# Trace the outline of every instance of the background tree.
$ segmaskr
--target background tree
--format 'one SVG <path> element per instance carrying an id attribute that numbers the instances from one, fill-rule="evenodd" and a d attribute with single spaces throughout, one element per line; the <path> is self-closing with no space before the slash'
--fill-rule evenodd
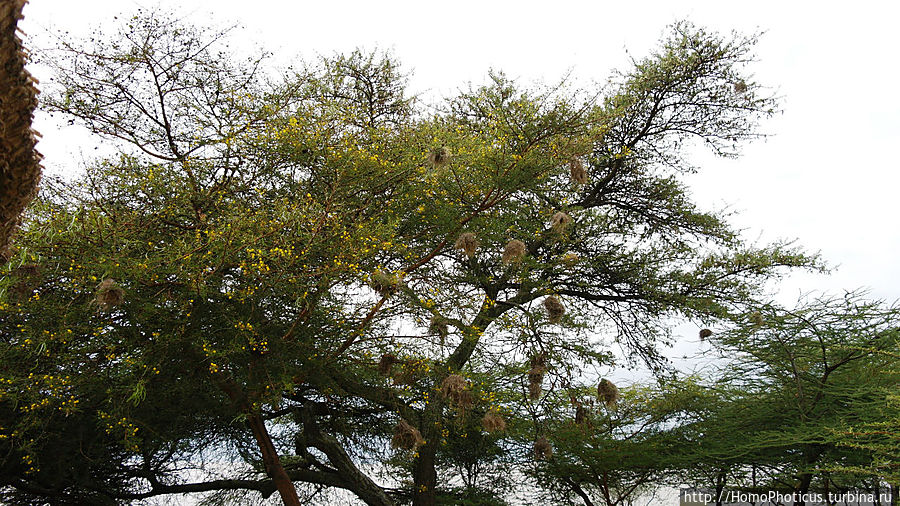
<path id="1" fill-rule="evenodd" d="M 153 13 L 130 18 L 119 35 L 86 45 L 65 42 L 56 58 L 58 90 L 46 104 L 119 144 L 120 155 L 96 161 L 77 182 L 52 188 L 31 215 L 20 252 L 6 264 L 2 289 L 4 475 L 11 496 L 118 502 L 164 494 L 238 489 L 280 494 L 286 504 L 299 504 L 295 482 L 347 489 L 368 504 L 434 504 L 446 497 L 497 501 L 501 491 L 478 479 L 478 468 L 501 462 L 517 472 L 553 464 L 551 430 L 572 416 L 558 400 L 596 387 L 596 368 L 613 365 L 603 335 L 658 370 L 663 366 L 656 346 L 669 340 L 668 316 L 713 320 L 749 310 L 764 294 L 761 284 L 789 267 L 818 267 L 817 261 L 781 243 L 756 249 L 743 244 L 721 216 L 698 209 L 677 177 L 693 168 L 684 160 L 683 145 L 694 138 L 731 157 L 738 142 L 756 137 L 755 120 L 772 113 L 775 102 L 743 74 L 755 38 L 723 37 L 685 24 L 675 25 L 657 52 L 617 77 L 606 93 L 522 87 L 498 73 L 429 114 L 406 94 L 404 77 L 390 57 L 358 53 L 327 59 L 277 79 L 262 71 L 261 59 L 235 60 L 223 49 L 223 34 L 190 28 Z M 108 458 L 101 467 L 86 455 L 70 455 L 82 473 L 58 475 L 45 467 L 63 438 Z M 235 462 L 233 474 L 187 483 L 184 462 Z M 76 437 L 64 436 L 71 417 L 86 428 Z"/>
<path id="2" fill-rule="evenodd" d="M 694 434 L 692 452 L 711 469 L 720 469 L 729 486 L 746 490 L 805 494 L 811 491 L 836 494 L 852 490 L 880 490 L 882 481 L 890 478 L 894 457 L 878 458 L 864 445 L 852 445 L 852 427 L 876 427 L 895 417 L 891 396 L 896 387 L 898 362 L 891 355 L 898 345 L 898 311 L 877 301 L 867 301 L 859 293 L 849 293 L 841 298 L 822 298 L 805 301 L 793 310 L 770 305 L 743 315 L 730 330 L 714 333 L 713 340 L 726 362 L 710 394 L 719 397 L 716 407 L 682 428 Z M 882 431 L 887 438 L 893 432 Z M 704 466 L 688 466 L 696 470 Z"/>

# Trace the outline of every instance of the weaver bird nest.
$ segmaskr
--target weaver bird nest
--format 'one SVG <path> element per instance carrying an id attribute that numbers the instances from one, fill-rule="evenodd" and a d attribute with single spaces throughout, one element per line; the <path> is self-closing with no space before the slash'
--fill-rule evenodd
<path id="1" fill-rule="evenodd" d="M 561 256 L 560 259 L 565 266 L 571 268 L 575 266 L 580 260 L 580 256 L 576 253 L 572 252 L 568 252 Z"/>
<path id="2" fill-rule="evenodd" d="M 765 323 L 763 317 L 761 313 L 757 311 L 755 311 L 750 314 L 750 322 L 756 326 L 761 326 Z"/>
<path id="3" fill-rule="evenodd" d="M 391 442 L 391 446 L 396 449 L 408 450 L 414 450 L 421 446 L 425 442 L 419 430 L 411 425 L 406 420 L 402 419 L 395 425 Z"/>
<path id="4" fill-rule="evenodd" d="M 563 234 L 573 221 L 571 217 L 564 212 L 558 211 L 551 217 L 550 224 L 552 231 L 557 234 Z"/>
<path id="5" fill-rule="evenodd" d="M 505 264 L 518 263 L 524 257 L 526 250 L 525 244 L 519 240 L 513 239 L 507 243 L 502 254 L 502 262 Z"/>
<path id="6" fill-rule="evenodd" d="M 95 296 L 94 302 L 101 311 L 109 311 L 123 302 L 125 294 L 124 290 L 111 278 L 107 278 L 101 282 Z"/>
<path id="7" fill-rule="evenodd" d="M 583 406 L 579 404 L 576 409 L 574 421 L 576 425 L 582 426 L 586 426 L 590 427 L 592 425 L 589 416 L 588 410 Z"/>
<path id="8" fill-rule="evenodd" d="M 452 156 L 449 148 L 443 147 L 433 149 L 428 155 L 428 160 L 431 165 L 436 168 L 442 167 L 449 163 L 451 156 Z"/>
<path id="9" fill-rule="evenodd" d="M 451 374 L 442 381 L 440 392 L 444 399 L 455 404 L 458 409 L 465 410 L 471 407 L 474 403 L 472 394 L 467 388 L 467 381 L 461 375 L 455 374 Z"/>
<path id="10" fill-rule="evenodd" d="M 399 282 L 396 276 L 383 272 L 385 271 L 377 270 L 370 275 L 370 285 L 380 296 L 387 297 L 393 294 L 397 291 Z"/>
<path id="11" fill-rule="evenodd" d="M 570 177 L 573 182 L 580 185 L 585 185 L 588 181 L 588 175 L 582 162 L 579 158 L 573 158 L 569 163 L 570 173 Z"/>
<path id="12" fill-rule="evenodd" d="M 544 376 L 547 371 L 546 356 L 544 353 L 538 353 L 532 357 L 528 374 L 528 385 L 529 397 L 533 402 L 540 398 L 542 391 L 542 384 Z"/>
<path id="13" fill-rule="evenodd" d="M 378 372 L 383 375 L 388 376 L 391 374 L 394 365 L 400 362 L 400 361 L 396 355 L 390 353 L 386 353 L 382 355 L 378 364 Z"/>
<path id="14" fill-rule="evenodd" d="M 506 430 L 506 423 L 500 414 L 494 411 L 488 411 L 482 419 L 482 424 L 485 431 L 491 433 L 502 432 Z"/>
<path id="15" fill-rule="evenodd" d="M 546 460 L 550 459 L 553 455 L 553 451 L 552 447 L 549 442 L 546 438 L 542 436 L 535 441 L 533 449 L 534 449 L 534 456 L 536 460 Z"/>
<path id="16" fill-rule="evenodd" d="M 598 399 L 605 403 L 607 407 L 613 407 L 618 401 L 620 396 L 619 391 L 616 385 L 605 378 L 600 380 L 597 390 Z"/>
<path id="17" fill-rule="evenodd" d="M 559 322 L 566 312 L 565 307 L 556 296 L 548 296 L 543 303 L 548 315 L 548 319 L 551 323 L 555 323 Z"/>
<path id="18" fill-rule="evenodd" d="M 470 258 L 474 256 L 478 245 L 478 240 L 474 233 L 468 232 L 460 234 L 455 244 L 455 248 L 461 250 Z"/>
<path id="19" fill-rule="evenodd" d="M 449 333 L 449 325 L 447 319 L 443 317 L 438 315 L 434 315 L 430 321 L 429 330 L 430 333 L 440 336 L 441 342 L 443 343 Z"/>

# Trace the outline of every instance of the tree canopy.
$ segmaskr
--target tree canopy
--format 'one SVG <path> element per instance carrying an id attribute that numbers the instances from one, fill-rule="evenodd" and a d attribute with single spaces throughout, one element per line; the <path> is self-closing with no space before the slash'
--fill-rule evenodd
<path id="1" fill-rule="evenodd" d="M 658 347 L 671 341 L 671 316 L 727 325 L 767 304 L 765 284 L 792 268 L 822 269 L 821 261 L 785 243 L 749 246 L 722 216 L 695 204 L 679 176 L 695 169 L 686 158 L 686 146 L 704 144 L 720 156 L 736 156 L 741 143 L 759 137 L 758 121 L 776 111 L 776 100 L 746 72 L 756 37 L 725 36 L 683 23 L 673 25 L 656 51 L 599 89 L 525 86 L 499 72 L 440 104 L 424 104 L 409 92 L 402 67 L 388 54 L 355 52 L 280 72 L 265 67 L 265 57 L 236 58 L 226 45 L 227 33 L 195 28 L 158 12 L 134 15 L 113 35 L 63 43 L 50 60 L 58 70 L 46 105 L 119 147 L 118 155 L 95 160 L 73 181 L 49 183 L 29 212 L 14 256 L 0 268 L 0 368 L 0 473 L 6 501 L 112 504 L 173 493 L 279 493 L 285 505 L 314 500 L 324 490 L 345 489 L 367 504 L 503 504 L 520 476 L 540 492 L 623 497 L 621 487 L 595 488 L 588 475 L 603 468 L 629 494 L 682 463 L 647 463 L 644 448 L 663 448 L 690 436 L 670 431 L 686 403 L 706 399 L 703 386 L 622 389 L 599 377 L 615 366 L 611 342 L 665 378 L 668 369 Z M 753 357 L 757 327 L 727 335 Z M 773 376 L 788 358 L 771 355 Z M 838 357 L 804 372 L 822 374 Z"/>

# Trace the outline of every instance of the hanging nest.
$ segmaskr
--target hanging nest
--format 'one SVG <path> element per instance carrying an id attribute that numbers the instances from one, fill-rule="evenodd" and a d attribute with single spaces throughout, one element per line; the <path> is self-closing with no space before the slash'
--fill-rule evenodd
<path id="1" fill-rule="evenodd" d="M 761 326 L 764 324 L 764 320 L 762 315 L 759 311 L 755 311 L 750 314 L 750 319 L 751 323 L 757 326 Z"/>
<path id="2" fill-rule="evenodd" d="M 605 403 L 607 407 L 613 407 L 618 401 L 620 396 L 619 391 L 616 385 L 605 378 L 600 380 L 597 390 L 598 399 Z"/>
<path id="3" fill-rule="evenodd" d="M 370 285 L 380 296 L 387 297 L 397 292 L 398 287 L 398 282 L 396 277 L 381 270 L 375 270 L 370 277 Z"/>
<path id="4" fill-rule="evenodd" d="M 442 167 L 449 163 L 451 156 L 450 149 L 443 146 L 442 147 L 434 149 L 428 154 L 428 161 L 433 167 L 438 168 Z"/>
<path id="5" fill-rule="evenodd" d="M 544 376 L 547 371 L 546 360 L 546 355 L 543 353 L 537 353 L 530 361 L 531 368 L 528 373 L 528 388 L 530 400 L 535 401 L 540 398 L 542 391 L 542 384 Z"/>
<path id="6" fill-rule="evenodd" d="M 421 446 L 425 442 L 419 430 L 411 425 L 406 420 L 401 419 L 394 428 L 391 442 L 391 446 L 396 449 L 400 449 L 409 451 L 414 450 Z"/>
<path id="7" fill-rule="evenodd" d="M 484 416 L 482 420 L 482 424 L 485 431 L 491 433 L 502 432 L 506 430 L 506 423 L 502 416 L 495 411 L 489 411 Z"/>
<path id="8" fill-rule="evenodd" d="M 552 447 L 549 442 L 546 438 L 542 436 L 535 441 L 534 446 L 534 456 L 536 460 L 547 460 L 553 457 L 553 452 Z"/>
<path id="9" fill-rule="evenodd" d="M 95 296 L 94 303 L 103 311 L 109 311 L 123 302 L 125 293 L 123 289 L 111 278 L 107 278 L 101 282 Z"/>
<path id="10" fill-rule="evenodd" d="M 572 218 L 568 215 L 562 211 L 558 211 L 551 217 L 550 224 L 552 231 L 557 234 L 563 234 L 572 222 Z"/>
<path id="11" fill-rule="evenodd" d="M 443 343 L 449 333 L 449 325 L 447 319 L 439 315 L 434 315 L 430 322 L 429 329 L 429 333 L 440 336 L 441 343 Z"/>
<path id="12" fill-rule="evenodd" d="M 566 311 L 564 306 L 556 296 L 548 296 L 543 303 L 548 315 L 548 320 L 552 323 L 558 323 L 564 315 Z"/>
<path id="13" fill-rule="evenodd" d="M 748 87 L 744 80 L 741 80 L 735 83 L 734 84 L 734 89 L 735 93 L 740 94 L 741 94 L 745 93 L 748 89 Z"/>
<path id="14" fill-rule="evenodd" d="M 445 399 L 452 400 L 459 396 L 459 394 L 465 390 L 467 386 L 465 378 L 457 374 L 450 374 L 442 381 L 441 388 L 441 394 Z"/>
<path id="15" fill-rule="evenodd" d="M 706 328 L 705 328 L 699 331 L 699 337 L 701 341 L 706 339 L 710 337 L 713 333 L 710 329 Z"/>
<path id="16" fill-rule="evenodd" d="M 461 250 L 470 258 L 474 256 L 478 245 L 478 241 L 474 233 L 468 232 L 460 234 L 455 244 L 455 248 Z"/>
<path id="17" fill-rule="evenodd" d="M 529 399 L 532 401 L 537 401 L 540 397 L 542 393 L 542 386 L 543 374 L 538 375 L 529 373 L 529 382 L 528 387 Z"/>
<path id="18" fill-rule="evenodd" d="M 580 185 L 585 185 L 588 181 L 588 175 L 582 162 L 579 158 L 576 157 L 569 161 L 570 177 L 573 182 Z"/>
<path id="19" fill-rule="evenodd" d="M 502 262 L 505 264 L 518 263 L 524 257 L 526 250 L 525 244 L 519 240 L 513 239 L 507 243 L 502 254 Z"/>
<path id="20" fill-rule="evenodd" d="M 41 267 L 37 264 L 24 264 L 14 269 L 10 272 L 11 278 L 17 280 L 10 287 L 10 293 L 13 295 L 26 298 L 31 295 L 34 290 L 40 283 Z"/>
<path id="21" fill-rule="evenodd" d="M 475 400 L 473 393 L 469 390 L 463 390 L 459 395 L 455 402 L 458 410 L 462 411 L 466 411 L 470 409 L 474 406 Z"/>
<path id="22" fill-rule="evenodd" d="M 394 365 L 400 362 L 396 355 L 390 353 L 386 353 L 382 355 L 378 364 L 378 372 L 383 375 L 388 376 L 391 374 Z"/>
<path id="23" fill-rule="evenodd" d="M 459 409 L 464 410 L 469 409 L 474 404 L 474 400 L 472 394 L 467 388 L 468 384 L 463 376 L 456 374 L 451 374 L 444 379 L 441 385 L 440 391 L 443 398 L 448 401 L 456 405 Z"/>
<path id="24" fill-rule="evenodd" d="M 543 352 L 539 352 L 532 356 L 529 363 L 532 369 L 540 369 L 546 372 L 547 368 L 547 355 Z"/>
<path id="25" fill-rule="evenodd" d="M 576 253 L 572 252 L 568 252 L 561 256 L 561 260 L 563 264 L 567 267 L 571 268 L 575 266 L 580 260 L 580 256 Z"/>
<path id="26" fill-rule="evenodd" d="M 11 239 L 20 222 L 20 217 L 36 194 L 42 171 L 41 156 L 36 149 L 37 138 L 41 135 L 31 127 L 38 102 L 37 81 L 26 68 L 29 58 L 18 34 L 17 24 L 22 18 L 22 10 L 26 0 L 9 0 L 0 3 L 0 66 L 4 70 L 0 75 L 0 152 L 0 258 L 4 262 L 12 258 Z"/>

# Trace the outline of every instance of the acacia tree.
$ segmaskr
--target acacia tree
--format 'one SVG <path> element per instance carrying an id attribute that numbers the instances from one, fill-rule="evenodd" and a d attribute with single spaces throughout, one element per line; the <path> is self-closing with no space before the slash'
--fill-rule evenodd
<path id="1" fill-rule="evenodd" d="M 787 309 L 770 304 L 740 316 L 730 327 L 712 335 L 712 341 L 721 355 L 722 371 L 713 378 L 715 382 L 705 388 L 709 401 L 679 424 L 678 431 L 684 434 L 689 456 L 681 478 L 719 490 L 726 487 L 758 492 L 774 490 L 802 495 L 814 490 L 825 494 L 856 490 L 869 491 L 880 488 L 882 481 L 895 479 L 896 451 L 878 453 L 878 445 L 869 447 L 863 442 L 875 427 L 880 427 L 875 439 L 889 440 L 897 436 L 889 421 L 896 419 L 896 407 L 890 399 L 897 386 L 897 361 L 892 352 L 898 345 L 900 322 L 897 308 L 864 299 L 859 293 L 849 293 L 841 298 L 821 298 L 802 302 L 797 308 Z"/>
<path id="2" fill-rule="evenodd" d="M 658 387 L 625 388 L 616 409 L 582 409 L 596 404 L 589 392 L 570 399 L 559 399 L 558 411 L 574 412 L 571 419 L 557 417 L 551 439 L 559 456 L 535 470 L 545 489 L 566 501 L 580 500 L 586 504 L 625 504 L 633 495 L 664 484 L 690 483 L 715 492 L 718 505 L 729 489 L 765 494 L 774 490 L 786 494 L 862 492 L 880 494 L 884 483 L 895 483 L 897 470 L 896 427 L 897 346 L 900 342 L 900 315 L 897 308 L 866 299 L 858 292 L 843 296 L 805 300 L 792 310 L 771 304 L 738 316 L 719 331 L 709 334 L 719 369 L 706 378 L 663 379 Z"/>
<path id="3" fill-rule="evenodd" d="M 683 24 L 675 26 L 658 51 L 615 79 L 607 92 L 523 88 L 500 74 L 429 113 L 406 94 L 404 77 L 390 57 L 357 53 L 328 59 L 275 80 L 261 72 L 261 58 L 237 62 L 222 48 L 222 33 L 199 31 L 152 14 L 132 17 L 117 37 L 86 45 L 65 44 L 58 58 L 57 92 L 46 104 L 122 147 L 120 156 L 96 161 L 77 182 L 49 189 L 26 223 L 20 253 L 6 264 L 2 289 L 4 482 L 16 497 L 116 502 L 170 493 L 234 490 L 279 493 L 286 504 L 299 504 L 294 482 L 347 489 L 369 504 L 434 504 L 454 488 L 453 469 L 463 469 L 468 488 L 492 488 L 477 479 L 476 463 L 496 460 L 519 469 L 534 467 L 532 441 L 548 457 L 547 434 L 562 416 L 558 399 L 585 390 L 589 371 L 611 360 L 598 332 L 656 368 L 662 367 L 656 346 L 669 338 L 664 319 L 676 315 L 714 320 L 745 309 L 782 267 L 816 267 L 816 261 L 782 244 L 755 249 L 743 244 L 721 216 L 697 209 L 677 175 L 690 170 L 681 148 L 696 138 L 722 156 L 734 156 L 739 142 L 757 137 L 756 120 L 773 112 L 774 101 L 742 73 L 756 39 L 721 36 Z M 246 464 L 227 476 L 186 483 L 183 462 L 232 459 Z M 78 472 L 60 473 L 50 462 L 63 462 Z"/>

